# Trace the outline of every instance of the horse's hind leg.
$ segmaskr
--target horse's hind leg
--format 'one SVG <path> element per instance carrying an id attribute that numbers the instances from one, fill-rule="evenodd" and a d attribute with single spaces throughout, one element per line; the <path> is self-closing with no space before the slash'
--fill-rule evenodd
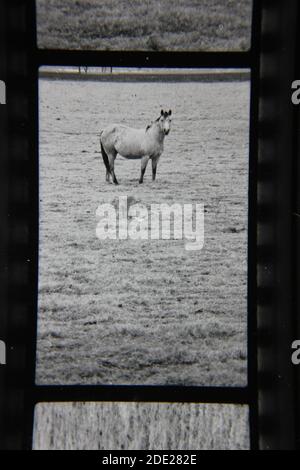
<path id="1" fill-rule="evenodd" d="M 110 156 L 104 147 L 101 136 L 102 136 L 102 132 L 101 131 L 100 138 L 100 143 L 101 151 L 103 159 L 104 164 L 106 169 L 106 182 L 110 182 L 110 176 L 111 172 L 110 167 L 111 158 Z"/>
<path id="2" fill-rule="evenodd" d="M 106 168 L 106 181 L 109 182 L 110 180 L 110 175 L 112 175 L 113 181 L 116 184 L 118 184 L 114 171 L 114 161 L 116 157 L 117 153 L 118 152 L 112 151 L 107 151 L 104 147 L 101 136 L 100 137 L 100 141 L 101 151 L 103 159 L 104 164 Z"/>
<path id="3" fill-rule="evenodd" d="M 149 156 L 143 156 L 141 162 L 141 173 L 139 181 L 139 184 L 142 184 L 147 165 L 149 160 Z"/>
<path id="4" fill-rule="evenodd" d="M 116 177 L 114 170 L 114 162 L 116 157 L 116 153 L 112 155 L 109 155 L 110 171 L 111 176 L 112 174 L 113 183 L 117 185 L 119 184 Z"/>
<path id="5" fill-rule="evenodd" d="M 115 169 L 111 169 L 111 172 L 114 184 L 118 185 L 119 184 L 116 177 L 114 170 Z"/>

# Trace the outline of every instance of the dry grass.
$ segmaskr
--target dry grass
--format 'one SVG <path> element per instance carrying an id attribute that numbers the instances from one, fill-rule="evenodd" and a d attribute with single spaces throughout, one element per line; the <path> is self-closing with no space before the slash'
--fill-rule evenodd
<path id="1" fill-rule="evenodd" d="M 249 98 L 249 83 L 113 83 L 52 81 L 41 80 L 40 133 L 40 255 L 39 322 L 37 382 L 43 383 L 163 384 L 202 385 L 243 385 L 246 381 L 246 362 L 247 202 Z M 149 207 L 151 203 L 205 203 L 205 245 L 201 252 L 186 252 L 182 240 L 134 241 L 100 241 L 95 234 L 97 224 L 96 209 L 100 203 L 116 201 L 119 195 L 127 195 Z M 161 107 L 173 110 L 173 123 L 158 168 L 157 181 L 153 185 L 148 167 L 144 185 L 138 185 L 139 162 L 116 159 L 116 171 L 120 186 L 105 184 L 105 170 L 99 151 L 99 130 L 111 122 L 122 122 L 136 127 L 148 124 L 160 111 Z"/>
<path id="2" fill-rule="evenodd" d="M 43 404 L 37 406 L 35 416 L 34 449 L 71 450 L 218 450 L 237 450 L 249 448 L 248 414 L 248 407 L 229 405 L 211 405 L 152 403 L 76 403 L 72 404 Z"/>
<path id="3" fill-rule="evenodd" d="M 139 50 L 246 50 L 250 48 L 251 0 L 229 0 L 225 2 L 218 0 L 178 0 L 174 2 L 166 0 L 37 0 L 38 36 L 39 46 L 43 48 Z"/>

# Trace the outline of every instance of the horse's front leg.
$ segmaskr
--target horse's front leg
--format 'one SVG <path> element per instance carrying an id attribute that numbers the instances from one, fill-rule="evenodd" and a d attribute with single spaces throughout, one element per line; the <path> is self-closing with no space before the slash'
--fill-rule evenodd
<path id="1" fill-rule="evenodd" d="M 157 156 L 152 158 L 152 181 L 155 181 L 156 177 L 157 164 L 159 159 L 159 156 Z"/>
<path id="2" fill-rule="evenodd" d="M 139 180 L 139 184 L 142 184 L 147 165 L 149 160 L 149 156 L 143 156 L 141 162 L 141 175 Z"/>

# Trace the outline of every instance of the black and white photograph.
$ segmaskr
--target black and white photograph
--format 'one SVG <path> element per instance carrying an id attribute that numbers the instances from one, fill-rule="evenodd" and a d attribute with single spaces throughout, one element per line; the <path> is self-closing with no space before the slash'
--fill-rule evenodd
<path id="1" fill-rule="evenodd" d="M 39 69 L 39 265 L 36 385 L 206 386 L 245 387 L 247 383 L 247 244 L 250 100 L 250 71 L 246 69 L 157 68 L 108 66 L 75 66 L 44 66 Z M 169 14 L 170 2 L 146 2 L 46 2 L 39 0 L 37 4 L 38 46 L 44 48 L 170 51 L 199 50 L 249 50 L 251 2 L 179 2 L 172 4 L 173 14 Z M 35 449 L 131 449 L 214 449 L 249 448 L 248 406 L 165 403 L 111 403 L 39 404 L 35 410 L 33 445 Z"/>
<path id="2" fill-rule="evenodd" d="M 39 91 L 39 121 L 40 213 L 38 335 L 36 381 L 40 384 L 114 384 L 124 385 L 245 386 L 247 379 L 247 251 L 249 116 L 249 75 L 247 71 L 114 69 L 102 72 L 101 68 L 88 71 L 88 77 L 77 70 L 47 68 L 40 70 Z"/>

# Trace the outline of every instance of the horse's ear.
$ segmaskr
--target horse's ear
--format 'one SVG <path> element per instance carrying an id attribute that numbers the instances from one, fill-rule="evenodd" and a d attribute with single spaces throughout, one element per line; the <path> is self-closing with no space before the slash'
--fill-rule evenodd
<path id="1" fill-rule="evenodd" d="M 161 110 L 161 114 L 163 117 L 164 113 L 163 109 L 161 109 Z"/>
<path id="2" fill-rule="evenodd" d="M 172 113 L 172 111 L 170 109 L 168 115 L 169 113 L 169 117 Z"/>

